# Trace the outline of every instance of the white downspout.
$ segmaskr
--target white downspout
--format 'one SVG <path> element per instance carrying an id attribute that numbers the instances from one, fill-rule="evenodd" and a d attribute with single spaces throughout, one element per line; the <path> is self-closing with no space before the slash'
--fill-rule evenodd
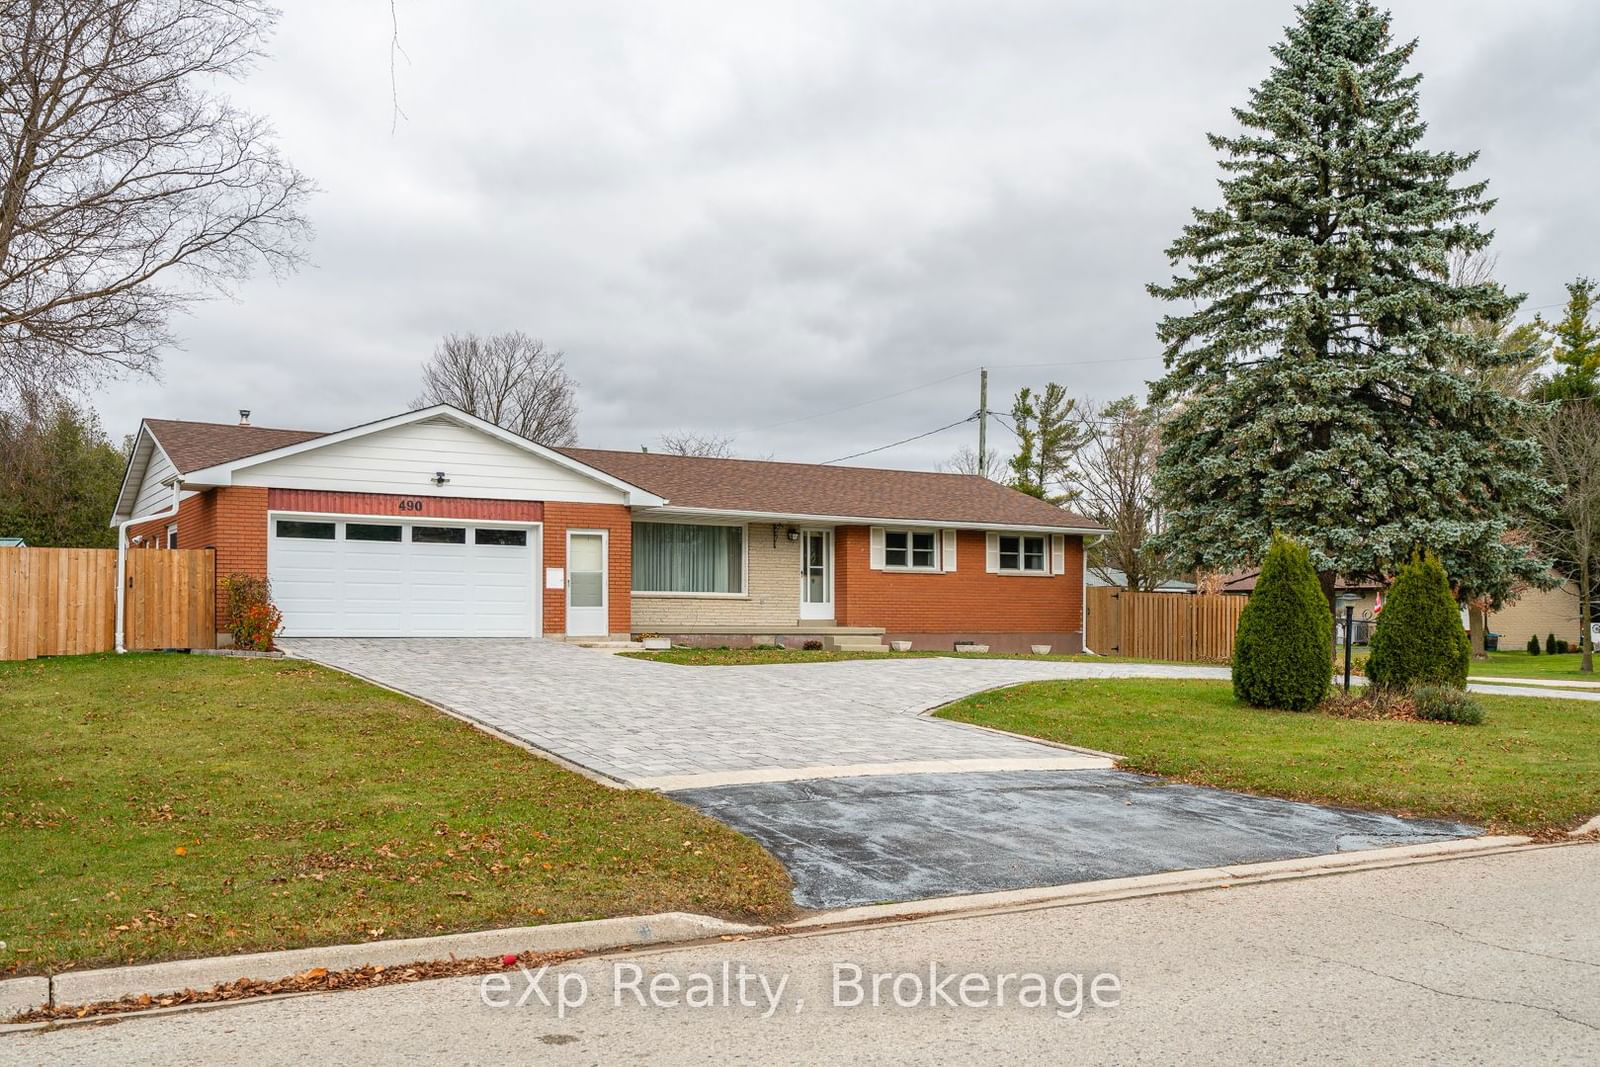
<path id="1" fill-rule="evenodd" d="M 1081 611 L 1080 630 L 1082 645 L 1082 654 L 1094 656 L 1101 655 L 1090 648 L 1087 643 L 1087 572 L 1088 568 L 1087 559 L 1088 550 L 1092 543 L 1085 539 L 1081 539 L 1081 555 L 1080 578 L 1082 585 L 1080 593 L 1080 607 Z M 1092 544 L 1099 544 L 1109 535 L 1101 534 L 1096 537 Z"/>
<path id="2" fill-rule="evenodd" d="M 176 516 L 179 509 L 180 484 L 176 478 L 172 482 L 173 502 L 168 509 L 155 514 L 131 517 L 118 524 L 118 534 L 115 609 L 115 650 L 117 654 L 125 653 L 125 602 L 127 530 L 131 524 L 142 524 Z"/>

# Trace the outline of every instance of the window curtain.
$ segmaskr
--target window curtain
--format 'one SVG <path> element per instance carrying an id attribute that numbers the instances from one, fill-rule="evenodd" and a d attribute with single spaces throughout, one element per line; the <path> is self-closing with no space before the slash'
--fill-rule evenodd
<path id="1" fill-rule="evenodd" d="M 633 528 L 633 590 L 640 592 L 710 593 L 743 593 L 743 529 L 739 527 L 660 523 L 634 523 Z"/>

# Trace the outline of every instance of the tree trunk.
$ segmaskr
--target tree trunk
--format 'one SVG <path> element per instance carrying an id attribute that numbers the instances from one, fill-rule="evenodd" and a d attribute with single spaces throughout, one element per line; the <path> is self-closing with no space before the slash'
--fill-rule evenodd
<path id="1" fill-rule="evenodd" d="M 1592 609 L 1590 567 L 1589 558 L 1584 558 L 1580 563 L 1580 644 L 1582 651 L 1580 670 L 1589 673 L 1593 673 Z"/>
<path id="2" fill-rule="evenodd" d="M 1323 571 L 1318 573 L 1319 582 L 1333 622 L 1330 628 L 1332 636 L 1332 644 L 1331 648 L 1334 658 L 1338 656 L 1340 647 L 1338 630 L 1339 618 L 1336 600 L 1336 590 L 1337 574 L 1332 571 Z"/>
<path id="3" fill-rule="evenodd" d="M 1486 613 L 1478 601 L 1469 601 L 1468 606 L 1469 629 L 1471 641 L 1472 658 L 1482 660 L 1487 659 L 1486 642 Z"/>

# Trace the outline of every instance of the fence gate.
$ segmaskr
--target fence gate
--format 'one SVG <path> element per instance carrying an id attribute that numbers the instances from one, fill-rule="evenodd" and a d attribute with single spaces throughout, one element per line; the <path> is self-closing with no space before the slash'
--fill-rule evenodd
<path id="1" fill-rule="evenodd" d="M 116 551 L 106 549 L 0 548 L 0 661 L 111 651 L 115 648 Z M 133 649 L 214 647 L 214 553 L 210 550 L 131 549 L 126 553 L 125 598 L 125 646 Z"/>

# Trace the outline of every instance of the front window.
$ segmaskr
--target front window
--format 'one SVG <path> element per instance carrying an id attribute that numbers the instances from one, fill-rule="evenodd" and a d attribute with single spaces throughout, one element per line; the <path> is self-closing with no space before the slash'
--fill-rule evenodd
<path id="1" fill-rule="evenodd" d="M 999 569 L 1003 572 L 1044 573 L 1046 569 L 1046 553 L 1045 538 L 1040 536 L 1001 535 L 999 539 Z"/>
<path id="2" fill-rule="evenodd" d="M 937 538 L 934 531 L 908 530 L 887 530 L 884 535 L 884 564 L 886 568 L 932 570 L 937 568 L 938 554 Z"/>
<path id="3" fill-rule="evenodd" d="M 633 524 L 633 591 L 643 593 L 702 594 L 742 594 L 744 590 L 744 528 L 739 526 L 641 522 Z"/>

